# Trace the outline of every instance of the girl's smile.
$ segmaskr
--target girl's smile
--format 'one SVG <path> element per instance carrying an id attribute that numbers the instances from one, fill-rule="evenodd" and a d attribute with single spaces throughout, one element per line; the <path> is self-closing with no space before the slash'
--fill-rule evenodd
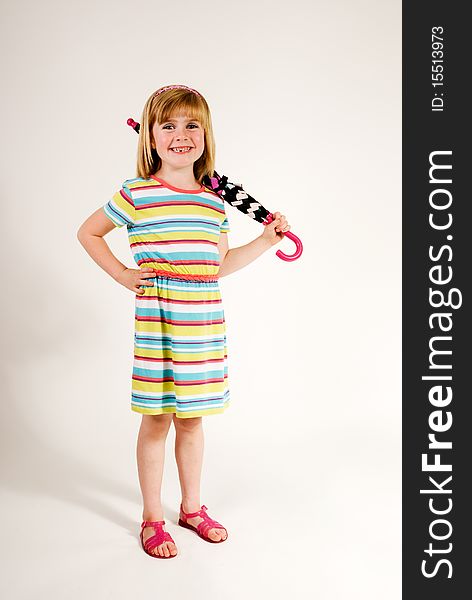
<path id="1" fill-rule="evenodd" d="M 182 147 L 175 147 L 171 148 L 174 152 L 179 153 L 186 153 L 188 152 L 193 148 L 189 146 L 184 146 Z"/>

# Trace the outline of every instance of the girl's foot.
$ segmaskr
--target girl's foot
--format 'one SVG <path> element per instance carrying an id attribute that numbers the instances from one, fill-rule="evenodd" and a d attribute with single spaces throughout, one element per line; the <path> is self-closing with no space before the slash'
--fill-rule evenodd
<path id="1" fill-rule="evenodd" d="M 199 508 L 195 508 L 193 505 L 187 506 L 181 503 L 180 520 L 187 524 L 197 528 L 199 524 L 205 521 L 220 526 L 218 527 L 204 528 L 203 535 L 201 537 L 209 538 L 212 542 L 221 542 L 227 539 L 227 530 L 219 524 L 211 519 L 206 514 L 207 507 L 203 506 Z M 191 514 L 203 510 L 206 517 L 206 519 L 200 516 L 189 517 L 187 513 Z"/>
<path id="2" fill-rule="evenodd" d="M 165 557 L 176 556 L 177 552 L 177 547 L 173 542 L 169 541 L 165 541 L 158 546 L 149 549 L 149 553 L 155 554 L 157 556 Z M 156 535 L 156 529 L 151 526 L 147 526 L 143 528 L 143 543 L 145 544 L 148 539 Z M 164 523 L 162 526 L 162 529 L 165 533 L 166 531 Z"/>

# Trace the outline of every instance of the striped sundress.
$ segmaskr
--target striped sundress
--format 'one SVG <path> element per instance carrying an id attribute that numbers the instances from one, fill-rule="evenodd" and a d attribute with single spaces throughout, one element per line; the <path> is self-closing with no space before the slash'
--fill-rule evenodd
<path id="1" fill-rule="evenodd" d="M 141 286 L 145 291 L 144 295 L 136 294 L 135 307 L 134 359 L 132 375 L 131 409 L 138 413 L 154 415 L 174 412 L 179 419 L 221 413 L 228 407 L 230 398 L 228 383 L 227 350 L 225 320 L 218 280 L 220 258 L 217 245 L 221 234 L 230 231 L 222 199 L 203 185 L 199 190 L 185 190 L 174 187 L 153 175 L 150 179 L 138 178 L 128 179 L 103 207 L 105 213 L 117 227 L 127 226 L 130 245 L 136 264 L 141 268 L 153 268 L 157 277 L 147 280 L 153 282 L 153 286 Z"/>

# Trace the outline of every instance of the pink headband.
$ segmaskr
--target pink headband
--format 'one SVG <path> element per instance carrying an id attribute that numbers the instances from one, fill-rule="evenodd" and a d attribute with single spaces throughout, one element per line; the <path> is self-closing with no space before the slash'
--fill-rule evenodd
<path id="1" fill-rule="evenodd" d="M 184 85 L 169 85 L 171 86 L 166 86 L 159 89 L 153 94 L 153 98 L 164 92 L 173 89 L 185 89 L 189 91 L 190 91 L 198 96 L 202 96 L 199 92 L 194 89 Z"/>

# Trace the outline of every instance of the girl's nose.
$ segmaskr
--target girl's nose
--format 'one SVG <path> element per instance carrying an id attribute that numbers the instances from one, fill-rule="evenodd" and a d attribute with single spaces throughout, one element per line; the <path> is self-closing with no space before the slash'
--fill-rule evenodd
<path id="1" fill-rule="evenodd" d="M 177 140 L 186 139 L 188 139 L 188 135 L 187 137 L 186 132 L 177 132 L 176 135 Z"/>

